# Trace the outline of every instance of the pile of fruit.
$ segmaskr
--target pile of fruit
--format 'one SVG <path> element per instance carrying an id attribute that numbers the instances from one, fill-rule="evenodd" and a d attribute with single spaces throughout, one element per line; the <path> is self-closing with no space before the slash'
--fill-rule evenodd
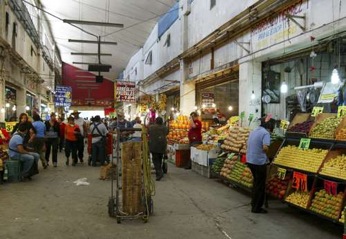
<path id="1" fill-rule="evenodd" d="M 266 192 L 270 195 L 276 198 L 283 199 L 284 197 L 288 186 L 289 180 L 290 179 L 286 178 L 283 180 L 280 179 L 276 176 L 275 176 L 267 182 L 266 187 Z"/>
<path id="2" fill-rule="evenodd" d="M 323 189 L 318 192 L 315 192 L 315 196 L 310 207 L 310 210 L 328 217 L 334 219 L 338 219 L 339 217 L 339 211 L 342 205 L 343 196 L 343 192 L 340 192 L 336 195 L 329 194 Z"/>
<path id="3" fill-rule="evenodd" d="M 325 175 L 331 176 L 337 178 L 343 179 L 346 180 L 346 155 L 343 154 L 331 159 L 324 163 L 323 167 L 321 169 L 320 174 Z"/>
<path id="4" fill-rule="evenodd" d="M 234 164 L 234 166 L 230 172 L 230 173 L 227 178 L 235 182 L 239 183 L 241 182 L 241 178 L 243 178 L 243 173 L 246 167 L 246 165 L 238 161 Z"/>
<path id="5" fill-rule="evenodd" d="M 313 125 L 314 121 L 313 120 L 309 120 L 301 123 L 298 123 L 294 125 L 287 130 L 287 132 L 302 133 L 307 134 L 309 133 L 312 125 Z"/>
<path id="6" fill-rule="evenodd" d="M 223 178 L 224 177 L 228 178 L 234 166 L 238 160 L 238 156 L 236 155 L 231 156 L 233 157 L 228 157 L 224 162 L 224 164 L 221 170 L 220 174 Z"/>
<path id="7" fill-rule="evenodd" d="M 289 145 L 282 148 L 277 156 L 274 161 L 274 164 L 283 166 L 291 168 L 303 170 L 308 172 L 317 173 L 318 170 L 329 150 L 317 149 L 306 149 L 304 150 L 294 146 Z"/>
<path id="8" fill-rule="evenodd" d="M 345 141 L 346 139 L 346 128 L 344 128 L 340 129 L 337 133 L 336 131 L 336 140 L 340 140 Z"/>
<path id="9" fill-rule="evenodd" d="M 211 168 L 211 169 L 214 173 L 218 175 L 220 174 L 225 162 L 226 158 L 220 157 L 216 159 L 213 164 Z"/>
<path id="10" fill-rule="evenodd" d="M 247 145 L 247 140 L 249 136 L 250 132 L 250 129 L 246 128 L 238 127 L 237 126 L 230 129 L 229 134 L 224 141 L 224 142 L 221 146 L 222 149 L 237 152 L 244 154 L 246 153 Z"/>
<path id="11" fill-rule="evenodd" d="M 240 177 L 240 179 L 239 183 L 245 186 L 245 187 L 252 188 L 253 184 L 253 178 L 250 168 L 246 167 L 245 168 L 242 173 Z"/>
<path id="12" fill-rule="evenodd" d="M 198 150 L 209 151 L 215 148 L 215 146 L 211 144 L 201 144 L 196 147 Z"/>
<path id="13" fill-rule="evenodd" d="M 343 209 L 342 212 L 340 219 L 339 218 L 339 222 L 340 222 L 344 224 L 345 222 L 345 213 Z"/>
<path id="14" fill-rule="evenodd" d="M 189 126 L 188 116 L 179 115 L 176 120 L 171 121 L 169 125 L 169 133 L 167 137 L 168 140 L 179 141 L 185 138 L 187 138 Z"/>
<path id="15" fill-rule="evenodd" d="M 301 207 L 306 209 L 307 207 L 308 202 L 310 197 L 310 193 L 308 192 L 295 191 L 293 193 L 286 197 L 285 201 L 290 203 Z"/>
<path id="16" fill-rule="evenodd" d="M 329 117 L 316 124 L 316 126 L 312 128 L 311 132 L 310 137 L 314 138 L 333 139 L 335 138 L 335 132 L 337 127 L 342 119 L 343 118 Z"/>

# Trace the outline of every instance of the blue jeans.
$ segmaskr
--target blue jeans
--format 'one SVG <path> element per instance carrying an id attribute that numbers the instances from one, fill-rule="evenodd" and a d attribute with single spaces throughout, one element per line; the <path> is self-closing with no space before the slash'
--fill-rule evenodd
<path id="1" fill-rule="evenodd" d="M 22 169 L 21 176 L 24 177 L 30 176 L 29 173 L 29 172 L 32 167 L 34 163 L 35 160 L 37 164 L 40 157 L 38 153 L 30 152 L 26 154 L 21 154 L 14 158 L 12 159 L 16 159 L 19 160 L 22 164 Z"/>

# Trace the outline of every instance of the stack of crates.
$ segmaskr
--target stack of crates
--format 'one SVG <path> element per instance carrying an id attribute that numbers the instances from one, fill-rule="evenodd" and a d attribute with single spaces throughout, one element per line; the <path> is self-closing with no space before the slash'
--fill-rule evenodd
<path id="1" fill-rule="evenodd" d="M 11 159 L 6 161 L 6 165 L 5 165 L 7 169 L 8 173 L 8 182 L 17 182 L 21 181 L 21 162 L 19 160 L 15 160 Z"/>

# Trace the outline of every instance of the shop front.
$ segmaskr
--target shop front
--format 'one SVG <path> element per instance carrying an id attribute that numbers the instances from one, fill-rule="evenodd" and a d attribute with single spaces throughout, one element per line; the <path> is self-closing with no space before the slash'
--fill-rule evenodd
<path id="1" fill-rule="evenodd" d="M 11 87 L 7 86 L 5 88 L 5 121 L 8 122 L 12 121 L 16 121 L 17 117 L 16 105 L 17 95 L 17 90 Z"/>

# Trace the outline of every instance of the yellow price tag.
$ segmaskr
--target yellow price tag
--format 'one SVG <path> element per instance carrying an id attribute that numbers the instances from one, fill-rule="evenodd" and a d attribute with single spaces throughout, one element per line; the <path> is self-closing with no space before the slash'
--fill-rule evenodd
<path id="1" fill-rule="evenodd" d="M 346 115 L 346 106 L 339 106 L 338 109 L 337 117 L 342 117 Z"/>
<path id="2" fill-rule="evenodd" d="M 13 129 L 13 127 L 18 123 L 16 122 L 6 122 L 5 125 L 6 131 L 11 133 Z"/>
<path id="3" fill-rule="evenodd" d="M 280 128 L 284 130 L 286 130 L 288 128 L 289 122 L 290 121 L 285 120 L 281 120 L 280 123 Z"/>
<path id="4" fill-rule="evenodd" d="M 323 112 L 324 108 L 325 107 L 318 107 L 314 106 L 312 111 L 311 116 L 315 117 L 319 114 Z"/>
<path id="5" fill-rule="evenodd" d="M 284 180 L 286 175 L 287 170 L 283 168 L 278 168 L 277 171 L 277 175 L 280 180 Z"/>

